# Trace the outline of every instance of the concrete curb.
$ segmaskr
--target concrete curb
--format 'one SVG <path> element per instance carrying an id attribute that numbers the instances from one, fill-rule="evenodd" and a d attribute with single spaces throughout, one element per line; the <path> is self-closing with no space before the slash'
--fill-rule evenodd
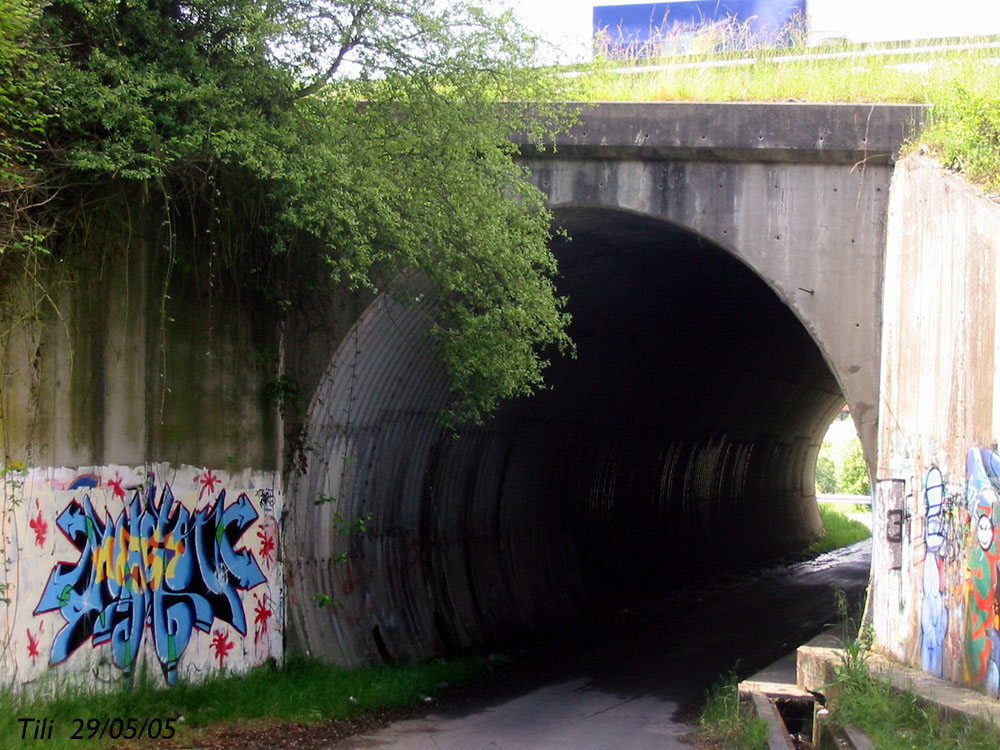
<path id="1" fill-rule="evenodd" d="M 768 727 L 768 750 L 795 750 L 795 746 L 791 741 L 784 724 L 776 708 L 767 695 L 755 689 L 749 695 L 754 707 L 755 714 L 766 722 Z"/>
<path id="2" fill-rule="evenodd" d="M 837 690 L 835 668 L 845 660 L 845 650 L 837 645 L 844 642 L 834 630 L 799 647 L 794 655 L 790 654 L 739 685 L 741 699 L 752 701 L 757 715 L 769 723 L 769 750 L 787 750 L 792 745 L 785 726 L 774 703 L 774 699 L 812 700 L 816 692 L 835 699 Z M 1000 701 L 971 689 L 949 682 L 916 669 L 892 662 L 880 655 L 870 654 L 865 657 L 868 668 L 891 685 L 893 689 L 910 693 L 927 705 L 936 706 L 947 716 L 984 721 L 1000 730 Z M 839 739 L 855 750 L 875 750 L 872 741 L 855 727 L 845 728 Z"/>
<path id="3" fill-rule="evenodd" d="M 853 727 L 845 727 L 844 733 L 853 750 L 875 750 L 874 746 L 870 739 L 861 731 Z"/>

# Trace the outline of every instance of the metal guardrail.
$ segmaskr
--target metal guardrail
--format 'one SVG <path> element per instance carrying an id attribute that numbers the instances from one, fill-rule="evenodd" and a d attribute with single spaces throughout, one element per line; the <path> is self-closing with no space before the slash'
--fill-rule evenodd
<path id="1" fill-rule="evenodd" d="M 872 506 L 872 497 L 868 495 L 832 494 L 817 494 L 816 497 L 818 502 L 837 504 L 847 504 Z"/>
<path id="2" fill-rule="evenodd" d="M 683 69 L 708 68 L 743 67 L 752 66 L 759 62 L 774 63 L 787 63 L 823 60 L 846 60 L 867 57 L 894 57 L 933 54 L 943 52 L 996 49 L 1000 52 L 1000 43 L 990 42 L 916 46 L 903 48 L 888 48 L 866 49 L 837 52 L 777 55 L 762 58 L 751 54 L 742 58 L 719 60 L 707 60 L 615 68 L 611 68 L 606 71 L 612 74 L 638 74 Z M 574 71 L 572 75 L 580 75 Z"/>

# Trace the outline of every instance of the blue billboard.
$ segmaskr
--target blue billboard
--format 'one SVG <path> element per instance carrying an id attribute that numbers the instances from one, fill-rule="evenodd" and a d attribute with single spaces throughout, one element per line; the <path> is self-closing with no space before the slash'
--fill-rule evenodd
<path id="1" fill-rule="evenodd" d="M 806 0 L 675 0 L 666 2 L 597 6 L 593 7 L 593 23 L 595 44 L 602 53 L 618 56 L 615 51 L 647 56 L 659 52 L 709 51 L 702 49 L 693 49 L 695 39 L 709 28 L 724 26 L 739 33 L 732 34 L 729 43 L 746 46 L 768 45 L 772 46 L 786 44 L 791 29 L 803 23 L 806 12 Z"/>

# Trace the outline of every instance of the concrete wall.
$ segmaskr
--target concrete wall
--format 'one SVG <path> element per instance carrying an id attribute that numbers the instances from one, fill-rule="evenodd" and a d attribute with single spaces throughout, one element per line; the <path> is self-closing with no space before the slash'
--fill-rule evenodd
<path id="1" fill-rule="evenodd" d="M 143 668 L 171 683 L 180 675 L 195 679 L 222 669 L 238 671 L 283 654 L 284 582 L 279 553 L 283 496 L 279 470 L 280 422 L 265 393 L 277 370 L 279 336 L 249 301 L 229 295 L 214 280 L 164 264 L 163 238 L 137 213 L 132 227 L 104 227 L 76 245 L 60 249 L 65 261 L 45 269 L 44 289 L 29 278 L 7 278 L 0 304 L 0 589 L 0 661 L 4 683 L 18 688 L 54 679 L 89 679 L 113 684 Z M 183 258 L 184 246 L 172 250 Z"/>
<path id="2" fill-rule="evenodd" d="M 872 610 L 878 645 L 897 658 L 954 681 L 972 685 L 996 696 L 1000 690 L 1000 632 L 995 615 L 1000 587 L 1000 461 L 995 442 L 1000 432 L 1000 339 L 996 325 L 998 309 L 997 263 L 1000 258 L 1000 206 L 980 196 L 974 188 L 924 157 L 911 157 L 897 164 L 891 191 L 885 277 L 880 427 L 873 560 Z"/>

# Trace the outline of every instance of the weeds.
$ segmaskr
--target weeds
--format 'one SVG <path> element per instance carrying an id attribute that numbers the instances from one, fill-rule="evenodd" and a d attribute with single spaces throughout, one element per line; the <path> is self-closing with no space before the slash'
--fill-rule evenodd
<path id="1" fill-rule="evenodd" d="M 956 81 L 950 86 L 943 90 L 937 98 L 929 126 L 921 135 L 922 142 L 926 142 L 943 164 L 966 175 L 972 181 L 981 184 L 989 191 L 1000 192 L 1000 96 L 997 87 L 987 91 L 981 87 L 971 88 L 968 82 Z"/>
<path id="2" fill-rule="evenodd" d="M 706 702 L 698 724 L 697 735 L 722 743 L 726 750 L 767 750 L 767 724 L 761 719 L 753 716 L 753 711 L 749 703 L 740 702 L 738 689 L 739 679 L 735 671 L 730 676 L 718 682 L 706 693 Z"/>
<path id="3" fill-rule="evenodd" d="M 999 750 L 1000 742 L 996 727 L 984 722 L 943 716 L 940 709 L 921 700 L 913 694 L 894 690 L 888 683 L 871 673 L 862 651 L 847 649 L 842 664 L 837 667 L 836 697 L 828 703 L 834 723 L 841 726 L 855 726 L 865 732 L 879 750 Z"/>

